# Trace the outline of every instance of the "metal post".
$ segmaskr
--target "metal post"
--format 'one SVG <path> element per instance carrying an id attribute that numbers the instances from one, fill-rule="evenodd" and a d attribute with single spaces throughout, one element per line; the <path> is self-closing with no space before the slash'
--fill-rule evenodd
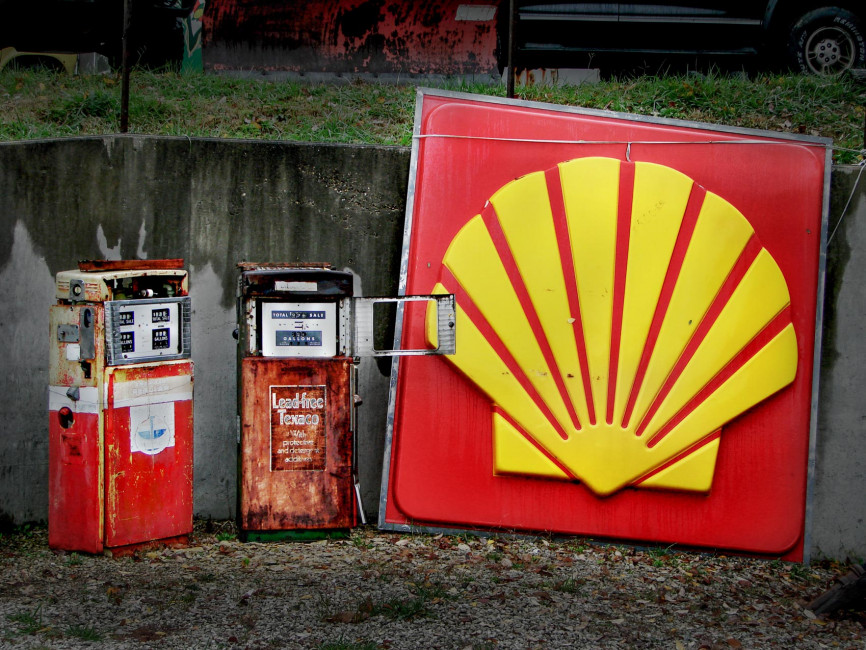
<path id="1" fill-rule="evenodd" d="M 507 69 L 506 94 L 508 98 L 514 98 L 515 94 L 515 72 L 514 68 L 515 58 L 515 0 L 509 0 L 508 37 Z"/>
<path id="2" fill-rule="evenodd" d="M 131 0 L 124 0 L 122 43 L 122 75 L 121 98 L 120 121 L 120 133 L 128 133 L 129 109 L 129 41 L 128 35 L 131 19 Z"/>

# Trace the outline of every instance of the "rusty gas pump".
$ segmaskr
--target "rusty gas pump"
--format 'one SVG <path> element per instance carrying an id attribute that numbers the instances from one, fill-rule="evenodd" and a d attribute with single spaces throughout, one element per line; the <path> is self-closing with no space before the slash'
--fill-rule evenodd
<path id="1" fill-rule="evenodd" d="M 454 348 L 455 315 L 453 295 L 370 298 L 353 297 L 353 275 L 323 264 L 297 265 L 241 263 L 238 293 L 239 389 L 239 433 L 238 524 L 242 539 L 316 538 L 342 532 L 354 526 L 359 515 L 363 518 L 357 479 L 355 443 L 357 394 L 356 387 L 357 365 L 361 356 L 451 353 Z M 376 350 L 373 343 L 373 310 L 376 303 L 425 300 L 435 304 L 439 334 L 439 348 L 419 350 Z"/>

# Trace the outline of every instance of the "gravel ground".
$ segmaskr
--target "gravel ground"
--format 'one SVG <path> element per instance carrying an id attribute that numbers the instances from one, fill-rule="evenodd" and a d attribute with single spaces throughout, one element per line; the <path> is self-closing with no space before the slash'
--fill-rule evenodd
<path id="1" fill-rule="evenodd" d="M 189 547 L 142 551 L 131 557 L 90 556 L 49 551 L 44 528 L 21 530 L 0 537 L 0 648 L 298 648 L 331 649 L 416 648 L 481 649 L 518 648 L 651 648 L 727 650 L 741 648 L 866 648 L 866 615 L 862 612 L 845 612 L 818 619 L 804 606 L 831 586 L 846 567 L 823 562 L 812 566 L 657 549 L 641 550 L 626 546 L 598 545 L 580 539 L 502 538 L 390 534 L 370 528 L 356 529 L 348 539 L 301 543 L 242 543 L 235 540 L 230 523 L 198 524 Z"/>

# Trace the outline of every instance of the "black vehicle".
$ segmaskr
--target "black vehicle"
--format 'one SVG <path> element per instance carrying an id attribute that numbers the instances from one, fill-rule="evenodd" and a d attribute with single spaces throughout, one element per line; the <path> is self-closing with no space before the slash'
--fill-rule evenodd
<path id="1" fill-rule="evenodd" d="M 553 3 L 534 0 L 515 0 L 516 51 L 519 65 L 547 65 L 555 52 L 560 60 L 571 54 L 626 53 L 652 55 L 734 55 L 761 56 L 766 61 L 785 64 L 801 72 L 825 75 L 837 74 L 849 69 L 866 67 L 866 4 L 861 0 L 692 0 L 665 3 L 659 0 L 625 3 Z"/>
<path id="2" fill-rule="evenodd" d="M 0 0 L 0 48 L 13 47 L 19 51 L 40 52 L 97 52 L 106 56 L 115 64 L 119 63 L 122 54 L 123 0 L 45 0 L 39 3 L 28 0 Z M 182 52 L 182 33 L 178 20 L 189 13 L 193 0 L 133 0 L 130 4 L 132 13 L 129 36 L 131 57 L 134 64 L 160 65 L 172 60 L 179 60 Z"/>

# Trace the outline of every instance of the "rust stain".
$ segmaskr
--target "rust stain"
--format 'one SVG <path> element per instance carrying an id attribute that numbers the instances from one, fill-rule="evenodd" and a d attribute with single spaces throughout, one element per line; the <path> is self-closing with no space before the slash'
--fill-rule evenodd
<path id="1" fill-rule="evenodd" d="M 282 359 L 249 357 L 242 360 L 242 424 L 240 488 L 241 492 L 241 527 L 245 530 L 281 530 L 347 528 L 355 524 L 355 513 L 352 479 L 352 436 L 349 428 L 351 403 L 349 392 L 349 375 L 353 367 L 352 360 L 342 357 L 323 359 Z M 273 408 L 271 386 L 298 387 L 298 392 L 303 394 L 305 386 L 324 386 L 325 457 L 322 469 L 297 469 L 289 471 L 271 471 Z M 309 391 L 318 397 L 318 391 Z"/>

